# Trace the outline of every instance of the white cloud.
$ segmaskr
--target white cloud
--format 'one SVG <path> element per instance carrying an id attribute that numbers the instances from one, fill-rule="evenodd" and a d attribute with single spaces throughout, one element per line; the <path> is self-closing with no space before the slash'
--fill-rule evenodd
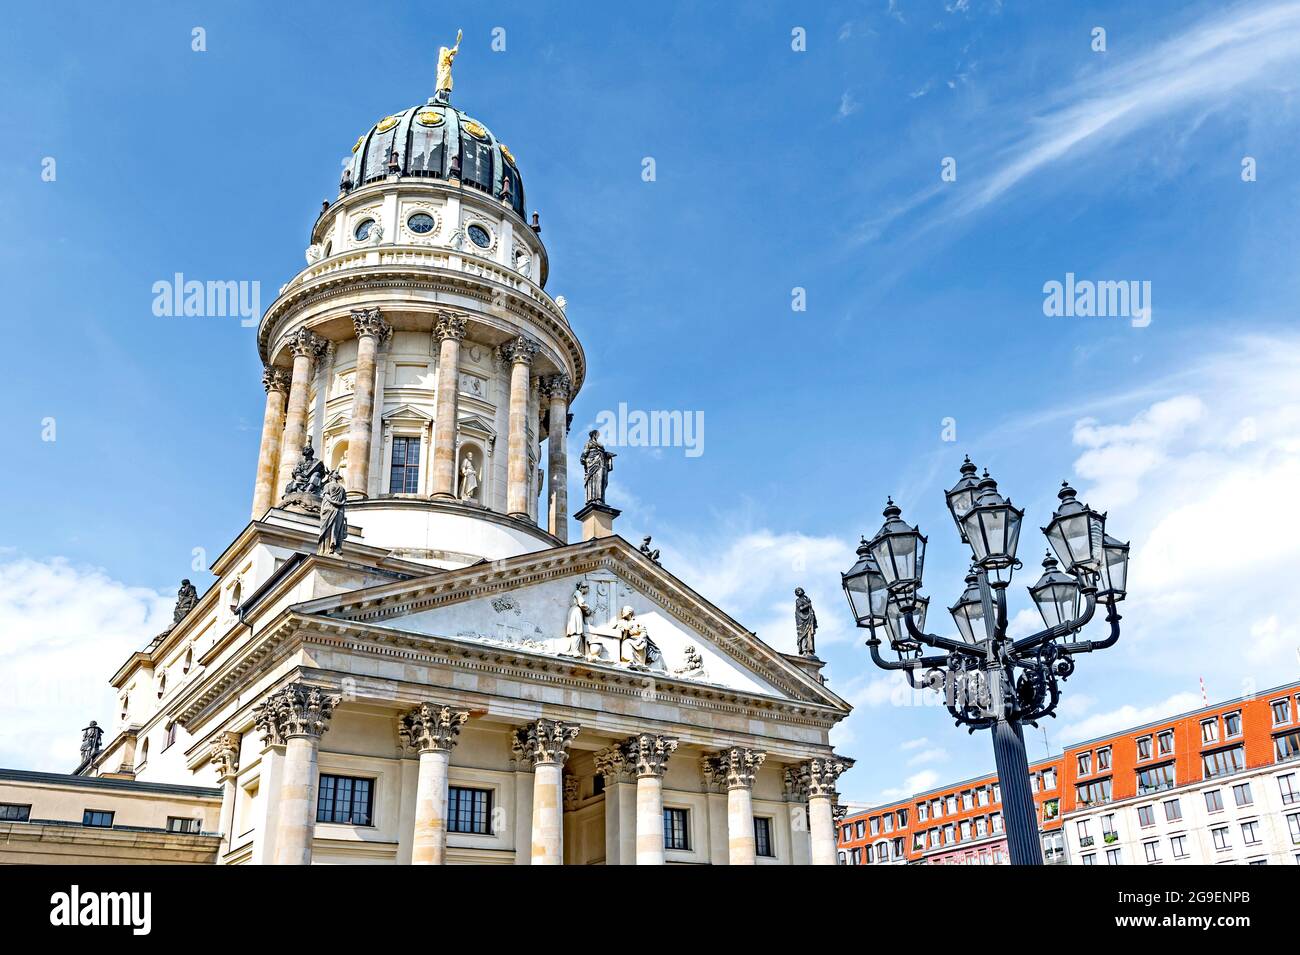
<path id="1" fill-rule="evenodd" d="M 908 798 L 916 793 L 936 787 L 943 780 L 937 770 L 925 769 L 907 777 L 901 786 L 882 790 L 877 804 Z"/>
<path id="2" fill-rule="evenodd" d="M 116 694 L 106 681 L 127 658 L 170 623 L 172 600 L 151 589 L 124 585 L 96 568 L 75 565 L 59 558 L 41 561 L 15 557 L 0 563 L 0 698 L 0 766 L 68 772 L 78 761 L 81 728 L 92 719 L 111 727 L 115 720 Z"/>
<path id="3" fill-rule="evenodd" d="M 1159 720 L 1197 708 L 1203 704 L 1199 694 L 1194 692 L 1179 692 L 1155 704 L 1143 706 L 1128 704 L 1097 714 L 1074 723 L 1063 725 L 1056 735 L 1068 744 L 1102 736 L 1131 727 Z"/>
<path id="4" fill-rule="evenodd" d="M 860 105 L 849 90 L 845 90 L 842 94 L 839 106 L 837 112 L 837 118 L 843 119 L 855 113 L 860 109 Z"/>

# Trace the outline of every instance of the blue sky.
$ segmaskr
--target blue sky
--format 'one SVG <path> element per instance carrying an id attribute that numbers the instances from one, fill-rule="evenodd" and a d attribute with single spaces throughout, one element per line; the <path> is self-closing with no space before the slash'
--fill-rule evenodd
<path id="1" fill-rule="evenodd" d="M 838 741 L 860 764 L 843 782 L 848 798 L 869 801 L 991 768 L 988 739 L 956 730 L 940 708 L 902 703 L 848 624 L 838 581 L 860 533 L 875 532 L 887 493 L 932 537 L 927 579 L 937 628 L 962 585 L 963 549 L 944 513 L 942 494 L 967 452 L 1041 525 L 1067 476 L 1134 546 L 1133 590 L 1119 647 L 1081 662 L 1060 717 L 1030 752 L 1197 703 L 1201 675 L 1213 700 L 1295 677 L 1299 527 L 1293 491 L 1300 470 L 1300 336 L 1296 333 L 1298 4 L 871 1 L 867 3 L 631 6 L 486 4 L 450 15 L 428 5 L 30 4 L 8 12 L 0 66 L 0 217 L 8 363 L 0 412 L 7 453 L 0 484 L 7 507 L 0 538 L 0 656 L 10 685 L 0 763 L 55 768 L 74 760 L 79 725 L 110 716 L 103 682 L 129 650 L 158 630 L 179 578 L 212 579 L 190 569 L 195 547 L 213 559 L 246 521 L 264 398 L 252 331 L 232 319 L 155 317 L 151 285 L 169 277 L 261 281 L 264 307 L 300 266 L 309 228 L 355 138 L 379 118 L 430 96 L 437 46 L 465 30 L 454 99 L 512 147 L 551 254 L 551 280 L 587 350 L 591 373 L 574 409 L 584 422 L 615 406 L 704 412 L 705 451 L 623 448 L 614 477 L 624 536 L 653 533 L 669 567 L 775 645 L 792 649 L 791 590 L 803 584 L 817 604 L 831 684 L 858 705 Z M 1043 284 L 1066 277 L 1151 282 L 1152 320 L 1044 316 Z M 1032 583 L 1043 539 L 1025 534 L 1023 583 Z M 1202 527 L 1234 535 L 1221 549 L 1203 547 Z M 193 27 L 205 28 L 207 52 L 191 51 Z M 505 28 L 506 51 L 490 50 L 492 28 Z M 88 673 L 85 683 L 54 676 L 69 666 Z M 945 156 L 956 160 L 956 181 L 940 180 Z M 806 289 L 807 311 L 791 310 L 794 288 Z M 56 181 L 41 180 L 46 156 L 57 160 Z M 643 158 L 655 158 L 656 181 L 642 181 Z M 1257 180 L 1242 181 L 1243 158 L 1255 159 Z M 792 50 L 793 29 L 806 30 L 806 51 Z"/>

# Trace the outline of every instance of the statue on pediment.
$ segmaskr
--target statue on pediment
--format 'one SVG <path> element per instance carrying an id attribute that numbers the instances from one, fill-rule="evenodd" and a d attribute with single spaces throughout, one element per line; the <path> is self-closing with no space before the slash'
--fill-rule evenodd
<path id="1" fill-rule="evenodd" d="M 173 625 L 178 624 L 198 603 L 198 592 L 189 579 L 183 579 L 179 588 L 173 616 Z"/>
<path id="2" fill-rule="evenodd" d="M 634 609 L 630 606 L 624 606 L 614 627 L 620 643 L 620 659 L 635 669 L 649 669 L 656 665 L 662 665 L 662 656 L 659 649 L 650 638 L 646 629 L 636 618 Z"/>
<path id="3" fill-rule="evenodd" d="M 584 600 L 589 591 L 588 584 L 579 582 L 573 591 L 567 617 L 565 634 L 569 641 L 566 650 L 566 654 L 586 658 L 589 652 L 588 631 L 587 619 L 592 616 L 593 610 Z"/>

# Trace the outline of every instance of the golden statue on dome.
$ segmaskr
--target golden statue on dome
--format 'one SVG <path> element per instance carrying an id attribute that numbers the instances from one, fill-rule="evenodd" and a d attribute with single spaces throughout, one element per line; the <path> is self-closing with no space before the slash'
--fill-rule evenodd
<path id="1" fill-rule="evenodd" d="M 436 77 L 436 86 L 435 99 L 440 102 L 449 103 L 453 85 L 452 72 L 452 64 L 458 52 L 463 33 L 459 29 L 454 47 L 449 48 L 444 46 L 439 49 Z"/>

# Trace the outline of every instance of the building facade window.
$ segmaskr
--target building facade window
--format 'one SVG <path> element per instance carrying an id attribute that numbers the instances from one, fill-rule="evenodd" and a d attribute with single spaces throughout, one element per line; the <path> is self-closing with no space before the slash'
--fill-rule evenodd
<path id="1" fill-rule="evenodd" d="M 1150 805 L 1139 806 L 1137 812 L 1140 826 L 1145 828 L 1154 825 L 1155 821 L 1153 807 Z"/>
<path id="2" fill-rule="evenodd" d="M 688 851 L 689 847 L 689 824 L 688 810 L 683 808 L 665 808 L 663 813 L 664 825 L 664 845 L 666 849 Z M 860 853 L 858 849 L 854 849 L 854 864 L 858 864 Z"/>
<path id="3" fill-rule="evenodd" d="M 1281 798 L 1284 805 L 1290 805 L 1300 801 L 1300 791 L 1296 787 L 1296 773 L 1288 773 L 1278 777 L 1278 781 Z"/>
<path id="4" fill-rule="evenodd" d="M 1156 864 L 1160 862 L 1159 853 L 1159 842 L 1154 840 L 1143 843 L 1146 862 L 1149 864 Z"/>
<path id="5" fill-rule="evenodd" d="M 1213 743 L 1218 741 L 1218 719 L 1202 720 L 1201 727 L 1202 743 Z"/>
<path id="6" fill-rule="evenodd" d="M 1108 865 L 1117 866 L 1122 864 L 1122 856 L 1120 848 L 1112 848 L 1106 850 L 1105 854 Z"/>
<path id="7" fill-rule="evenodd" d="M 1136 744 L 1137 758 L 1140 762 L 1152 758 L 1152 739 L 1149 735 L 1137 739 Z"/>
<path id="8" fill-rule="evenodd" d="M 1225 738 L 1232 738 L 1241 735 L 1241 716 L 1240 712 L 1236 712 L 1225 715 L 1224 720 L 1224 724 Z"/>
<path id="9" fill-rule="evenodd" d="M 448 816 L 447 827 L 449 832 L 486 835 L 491 835 L 492 791 L 462 787 L 448 787 Z"/>
<path id="10" fill-rule="evenodd" d="M 1247 821 L 1240 824 L 1244 844 L 1248 846 L 1257 845 L 1260 843 L 1259 829 L 1257 821 Z"/>
<path id="11" fill-rule="evenodd" d="M 1108 746 L 1097 751 L 1096 757 L 1097 761 L 1097 772 L 1103 772 L 1109 770 L 1111 763 L 1111 750 Z"/>
<path id="12" fill-rule="evenodd" d="M 1158 754 L 1162 757 L 1170 755 L 1174 752 L 1174 730 L 1165 730 L 1157 734 L 1157 748 Z"/>
<path id="13" fill-rule="evenodd" d="M 755 847 L 756 855 L 760 857 L 771 857 L 775 856 L 771 835 L 771 817 L 754 817 Z"/>
<path id="14" fill-rule="evenodd" d="M 321 774 L 320 779 L 316 820 L 320 822 L 360 826 L 371 826 L 373 780 L 368 778 Z"/>
<path id="15" fill-rule="evenodd" d="M 417 493 L 419 489 L 419 461 L 421 440 L 419 436 L 398 436 L 392 437 L 392 449 L 389 493 Z"/>
<path id="16" fill-rule="evenodd" d="M 1253 796 L 1251 790 L 1250 784 L 1248 782 L 1239 784 L 1233 786 L 1234 799 L 1236 806 L 1241 807 L 1249 806 L 1253 804 Z"/>
<path id="17" fill-rule="evenodd" d="M 1212 813 L 1222 811 L 1223 805 L 1220 790 L 1205 791 L 1204 795 L 1207 811 Z"/>
<path id="18" fill-rule="evenodd" d="M 29 820 L 30 814 L 30 805 L 22 805 L 16 804 L 0 803 L 0 821 L 8 821 L 25 822 Z"/>
<path id="19" fill-rule="evenodd" d="M 168 832 L 195 834 L 200 832 L 201 826 L 201 820 L 192 818 L 179 817 L 169 816 L 167 820 L 167 828 Z"/>
<path id="20" fill-rule="evenodd" d="M 1090 775 L 1092 771 L 1092 754 L 1091 752 L 1080 754 L 1077 758 L 1077 767 L 1079 776 L 1083 776 Z"/>
<path id="21" fill-rule="evenodd" d="M 1274 738 L 1275 752 L 1275 762 L 1285 762 L 1300 759 L 1300 730 L 1280 735 Z"/>
<path id="22" fill-rule="evenodd" d="M 1102 805 L 1111 801 L 1111 778 L 1091 782 L 1078 784 L 1076 788 L 1077 801 L 1082 806 Z"/>
<path id="23" fill-rule="evenodd" d="M 1293 844 L 1300 844 L 1300 813 L 1287 815 L 1288 828 Z"/>
<path id="24" fill-rule="evenodd" d="M 1170 838 L 1171 853 L 1175 859 L 1180 859 L 1187 858 L 1188 854 L 1186 848 L 1186 837 L 1182 835 L 1178 835 Z"/>
<path id="25" fill-rule="evenodd" d="M 86 809 L 83 813 L 82 826 L 105 828 L 113 828 L 114 812 Z"/>
<path id="26" fill-rule="evenodd" d="M 1176 798 L 1164 802 L 1165 817 L 1168 822 L 1178 821 L 1183 818 L 1181 810 L 1180 800 Z"/>
<path id="27" fill-rule="evenodd" d="M 1274 726 L 1283 725 L 1290 722 L 1291 716 L 1291 710 L 1289 697 L 1281 700 L 1271 701 L 1270 706 Z"/>
<path id="28" fill-rule="evenodd" d="M 1242 770 L 1245 764 L 1244 757 L 1244 747 L 1240 745 L 1202 754 L 1204 779 L 1210 779 L 1233 774 Z"/>
<path id="29" fill-rule="evenodd" d="M 1176 784 L 1175 767 L 1173 763 L 1168 763 L 1141 770 L 1137 775 L 1137 795 L 1145 795 L 1173 788 Z"/>
<path id="30" fill-rule="evenodd" d="M 1086 853 L 1081 856 L 1081 864 L 1087 866 L 1091 866 L 1096 864 L 1096 853 Z"/>
<path id="31" fill-rule="evenodd" d="M 1212 828 L 1211 833 L 1214 846 L 1217 851 L 1225 851 L 1230 849 L 1229 831 L 1227 826 Z"/>

